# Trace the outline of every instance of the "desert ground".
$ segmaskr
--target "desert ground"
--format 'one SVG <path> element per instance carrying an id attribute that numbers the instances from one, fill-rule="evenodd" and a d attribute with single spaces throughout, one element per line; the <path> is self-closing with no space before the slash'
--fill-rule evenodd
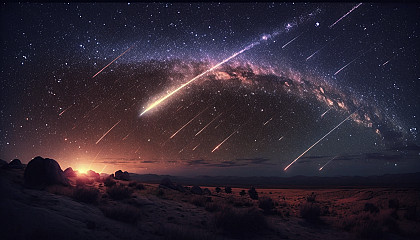
<path id="1" fill-rule="evenodd" d="M 202 186 L 182 186 L 166 179 L 160 184 L 147 184 L 135 181 L 129 181 L 89 174 L 79 174 L 69 177 L 69 186 L 51 185 L 36 189 L 26 187 L 24 183 L 24 169 L 0 169 L 0 215 L 2 239 L 417 239 L 420 235 L 420 223 L 418 213 L 420 202 L 420 189 L 412 188 L 357 188 L 309 189 L 268 189 L 258 188 L 255 192 L 248 187 L 227 189 L 223 185 L 218 188 Z"/>

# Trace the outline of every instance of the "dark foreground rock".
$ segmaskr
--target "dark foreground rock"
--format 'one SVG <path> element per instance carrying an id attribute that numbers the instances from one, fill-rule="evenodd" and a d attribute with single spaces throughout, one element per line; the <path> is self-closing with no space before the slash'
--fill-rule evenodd
<path id="1" fill-rule="evenodd" d="M 16 159 L 12 160 L 9 164 L 8 163 L 6 168 L 13 169 L 23 169 L 24 167 L 24 166 L 19 159 Z"/>
<path id="2" fill-rule="evenodd" d="M 64 173 L 59 165 L 55 160 L 38 156 L 31 160 L 28 164 L 25 170 L 24 175 L 25 185 L 29 187 L 40 187 L 57 184 L 62 185 L 68 186 L 69 184 L 68 180 L 65 176 Z"/>
<path id="3" fill-rule="evenodd" d="M 114 178 L 118 180 L 120 180 L 129 181 L 130 179 L 129 173 L 127 171 L 121 172 L 123 171 L 119 170 L 115 172 L 115 174 Z"/>

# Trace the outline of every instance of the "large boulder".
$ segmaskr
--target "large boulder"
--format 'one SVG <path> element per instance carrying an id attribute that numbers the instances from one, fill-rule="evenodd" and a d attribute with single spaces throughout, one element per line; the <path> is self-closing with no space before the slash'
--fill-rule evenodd
<path id="1" fill-rule="evenodd" d="M 100 179 L 100 174 L 95 172 L 96 171 L 90 170 L 87 172 L 87 176 L 94 179 L 96 181 L 100 181 L 101 177 Z"/>
<path id="2" fill-rule="evenodd" d="M 192 187 L 190 191 L 191 191 L 191 193 L 199 195 L 202 195 L 203 194 L 203 190 L 198 186 L 196 185 Z"/>
<path id="3" fill-rule="evenodd" d="M 70 167 L 68 167 L 68 168 L 64 170 L 64 175 L 67 177 L 75 177 L 77 176 L 77 172 L 75 171 Z"/>
<path id="4" fill-rule="evenodd" d="M 115 174 L 114 178 L 118 180 L 120 180 L 129 181 L 130 179 L 129 173 L 127 171 L 121 172 L 123 171 L 119 170 L 115 172 Z"/>
<path id="5" fill-rule="evenodd" d="M 168 178 L 166 177 L 162 179 L 160 184 L 159 187 L 162 188 L 167 188 L 176 190 L 177 188 L 177 186 Z"/>
<path id="6" fill-rule="evenodd" d="M 55 160 L 38 156 L 31 160 L 28 164 L 25 170 L 24 175 L 25 185 L 29 187 L 43 187 L 48 185 L 52 185 L 56 184 L 68 186 L 69 182 L 61 168 L 59 164 Z"/>
<path id="7" fill-rule="evenodd" d="M 1 159 L 0 160 L 0 167 L 4 166 L 8 164 L 7 162 Z"/>
<path id="8" fill-rule="evenodd" d="M 8 164 L 8 168 L 15 169 L 23 169 L 24 167 L 20 160 L 19 159 L 15 159 L 13 160 Z"/>

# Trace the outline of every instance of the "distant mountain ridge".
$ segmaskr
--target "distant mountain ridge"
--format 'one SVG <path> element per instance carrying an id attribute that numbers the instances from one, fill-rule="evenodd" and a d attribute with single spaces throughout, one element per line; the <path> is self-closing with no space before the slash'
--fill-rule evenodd
<path id="1" fill-rule="evenodd" d="M 150 174 L 136 174 L 130 173 L 131 179 L 146 183 L 157 184 L 164 178 L 169 178 L 174 182 L 185 185 L 220 186 L 243 187 L 247 187 L 251 186 L 267 188 L 321 188 L 344 187 L 416 187 L 420 187 L 420 172 L 416 173 L 398 174 L 388 174 L 380 176 L 369 176 L 365 177 L 361 176 L 324 177 L 312 176 L 275 177 L 246 177 L 224 176 L 208 176 L 186 177 Z"/>

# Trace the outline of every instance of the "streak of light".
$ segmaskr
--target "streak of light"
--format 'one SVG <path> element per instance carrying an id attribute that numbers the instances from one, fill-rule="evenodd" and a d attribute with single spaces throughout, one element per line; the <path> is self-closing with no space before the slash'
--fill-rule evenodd
<path id="1" fill-rule="evenodd" d="M 336 158 L 338 157 L 336 156 L 334 157 L 328 161 L 320 168 L 319 167 L 319 171 L 322 171 L 323 168 Z"/>
<path id="2" fill-rule="evenodd" d="M 359 58 L 360 57 L 358 57 L 354 59 L 348 63 L 344 66 L 334 73 L 334 75 L 336 75 L 348 66 Z"/>
<path id="3" fill-rule="evenodd" d="M 282 49 L 284 48 L 291 43 L 301 36 L 303 33 L 301 33 L 301 34 L 291 40 L 284 45 L 283 44 Z"/>
<path id="4" fill-rule="evenodd" d="M 253 43 L 252 43 L 241 50 L 235 53 L 229 57 L 220 62 L 209 69 L 198 75 L 187 82 L 183 84 L 168 94 L 156 101 L 149 105 L 140 115 L 141 116 L 150 110 L 156 107 L 168 98 L 182 89 L 191 83 L 217 68 L 223 64 L 229 61 L 233 58 L 234 58 L 240 54 L 252 48 L 261 43 L 258 41 Z"/>
<path id="5" fill-rule="evenodd" d="M 322 114 L 321 115 L 320 117 L 323 118 L 325 115 L 327 113 L 332 109 L 330 108 L 327 110 Z"/>
<path id="6" fill-rule="evenodd" d="M 94 163 L 99 155 L 102 151 L 104 147 L 102 147 L 96 155 L 94 159 L 90 162 L 88 169 L 89 171 L 91 168 L 92 163 Z"/>
<path id="7" fill-rule="evenodd" d="M 279 138 L 278 141 L 282 140 L 284 137 L 285 136 L 283 136 Z"/>
<path id="8" fill-rule="evenodd" d="M 212 153 L 215 151 L 230 138 L 236 133 L 238 132 L 238 130 L 244 125 L 242 125 L 239 127 L 227 137 L 212 150 Z"/>
<path id="9" fill-rule="evenodd" d="M 127 134 L 122 140 L 123 141 L 127 139 L 131 133 L 131 132 Z"/>
<path id="10" fill-rule="evenodd" d="M 339 36 L 342 36 L 340 35 L 336 37 L 332 40 L 330 41 L 329 41 L 322 47 L 318 50 L 316 51 L 308 57 L 306 58 L 306 62 L 307 61 L 315 55 L 326 47 L 331 43 L 336 40 Z"/>
<path id="11" fill-rule="evenodd" d="M 71 106 L 70 106 L 65 109 L 60 113 L 59 112 L 59 116 L 62 116 L 63 113 L 64 115 L 64 111 L 65 112 L 73 106 L 72 104 Z"/>
<path id="12" fill-rule="evenodd" d="M 364 52 L 360 55 L 351 61 L 341 68 L 336 72 L 333 74 L 335 75 L 337 74 L 348 66 L 352 63 L 358 59 L 363 56 L 374 48 L 374 47 L 373 45 L 370 49 Z"/>
<path id="13" fill-rule="evenodd" d="M 137 153 L 140 149 L 142 145 L 141 145 L 136 149 L 135 153 Z"/>
<path id="14" fill-rule="evenodd" d="M 383 63 L 382 66 L 384 66 L 389 63 L 391 59 L 389 59 L 389 60 Z"/>
<path id="15" fill-rule="evenodd" d="M 216 125 L 214 129 L 216 129 L 225 121 L 221 121 L 218 125 Z"/>
<path id="16" fill-rule="evenodd" d="M 183 108 L 183 106 L 181 106 L 174 112 L 177 112 Z"/>
<path id="17" fill-rule="evenodd" d="M 270 118 L 270 119 L 263 124 L 263 126 L 267 125 L 269 122 L 273 120 L 273 117 Z"/>
<path id="18" fill-rule="evenodd" d="M 98 173 L 100 174 L 106 169 L 107 165 L 105 165 L 101 171 Z"/>
<path id="19" fill-rule="evenodd" d="M 331 25 L 329 27 L 330 29 L 344 18 L 349 14 L 363 4 L 361 3 L 360 3 L 356 5 L 344 15 Z"/>
<path id="20" fill-rule="evenodd" d="M 210 107 L 208 107 L 206 108 L 202 111 L 200 112 L 194 117 L 185 124 L 170 137 L 171 140 L 175 135 L 176 135 L 184 128 L 187 126 L 195 119 L 199 116 L 205 111 Z"/>
<path id="21" fill-rule="evenodd" d="M 339 127 L 353 115 L 358 109 L 352 113 L 337 125 L 321 138 L 312 145 L 300 155 L 288 165 L 284 168 L 284 172 L 285 171 L 292 165 L 300 158 L 305 154 L 311 149 L 324 139 L 326 137 Z"/>
<path id="22" fill-rule="evenodd" d="M 104 70 L 108 67 L 114 62 L 125 54 L 134 47 L 135 44 L 133 45 L 117 57 L 108 64 L 98 72 L 94 75 L 93 74 L 92 79 L 94 78 Z"/>
<path id="23" fill-rule="evenodd" d="M 212 123 L 223 114 L 223 112 L 221 113 L 212 120 L 207 124 L 198 132 L 194 135 L 196 136 L 198 135 L 203 131 Z"/>
<path id="24" fill-rule="evenodd" d="M 90 113 L 100 106 L 100 104 L 97 105 L 92 109 L 87 112 L 83 117 L 84 118 L 88 117 Z"/>
<path id="25" fill-rule="evenodd" d="M 195 146 L 192 150 L 192 151 L 196 151 L 195 150 L 200 144 L 199 142 L 199 144 Z"/>
<path id="26" fill-rule="evenodd" d="M 98 144 L 109 132 L 121 122 L 121 119 L 116 123 L 104 134 L 103 135 L 100 139 L 97 139 L 99 140 L 95 143 Z"/>

